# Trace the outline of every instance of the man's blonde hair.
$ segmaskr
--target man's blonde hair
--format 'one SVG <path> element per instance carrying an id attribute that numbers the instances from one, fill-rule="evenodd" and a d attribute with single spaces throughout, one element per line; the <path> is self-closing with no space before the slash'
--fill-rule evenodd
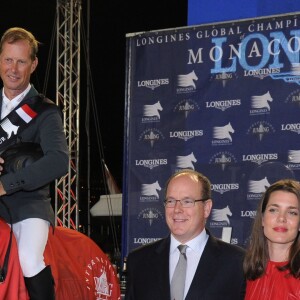
<path id="1" fill-rule="evenodd" d="M 39 42 L 36 39 L 32 33 L 22 28 L 18 27 L 13 27 L 6 30 L 1 39 L 0 44 L 0 54 L 2 53 L 3 49 L 3 44 L 7 42 L 7 43 L 12 44 L 20 40 L 23 40 L 28 41 L 29 45 L 31 48 L 31 56 L 30 56 L 32 60 L 35 60 L 37 55 Z"/>

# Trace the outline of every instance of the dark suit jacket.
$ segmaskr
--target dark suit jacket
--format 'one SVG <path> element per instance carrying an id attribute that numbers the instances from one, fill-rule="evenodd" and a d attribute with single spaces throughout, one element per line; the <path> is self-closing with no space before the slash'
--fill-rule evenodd
<path id="1" fill-rule="evenodd" d="M 244 299 L 245 287 L 245 282 L 242 265 L 245 251 L 241 248 L 224 242 L 215 238 L 209 234 L 209 238 L 202 255 L 194 277 L 189 290 L 185 299 L 190 300 L 240 300 Z M 169 269 L 169 258 L 170 236 L 169 237 L 147 245 L 137 249 L 130 253 L 127 260 L 128 280 L 127 290 L 125 300 L 170 300 Z"/>
<path id="2" fill-rule="evenodd" d="M 65 135 L 63 129 L 61 114 L 59 108 L 54 105 L 49 109 L 45 110 L 29 123 L 29 126 L 20 133 L 17 133 L 18 139 L 24 142 L 32 142 L 40 144 L 43 151 L 44 155 L 41 159 L 17 172 L 13 173 L 9 173 L 1 176 L 0 180 L 3 185 L 7 195 L 1 197 L 9 208 L 13 219 L 13 223 L 29 218 L 39 218 L 54 222 L 54 213 L 51 204 L 49 194 L 49 183 L 67 173 L 68 167 L 68 149 Z M 2 217 L 8 222 L 10 222 L 8 213 L 4 206 L 0 203 L 0 217 Z M 25 97 L 24 100 L 38 94 L 38 92 L 32 87 L 29 92 Z M 2 106 L 2 90 L 0 90 L 0 114 Z"/>

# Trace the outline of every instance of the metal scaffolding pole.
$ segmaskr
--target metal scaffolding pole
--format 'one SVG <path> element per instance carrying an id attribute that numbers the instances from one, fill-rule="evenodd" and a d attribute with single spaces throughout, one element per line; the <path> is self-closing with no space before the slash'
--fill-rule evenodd
<path id="1" fill-rule="evenodd" d="M 79 215 L 78 205 L 79 169 L 79 114 L 80 92 L 80 46 L 81 0 L 57 0 L 57 33 L 56 76 L 56 103 L 63 109 L 63 115 L 64 129 L 66 134 L 69 152 L 70 156 L 68 173 L 60 179 L 55 181 L 55 212 L 56 218 L 55 225 L 63 226 L 69 228 L 78 229 Z"/>

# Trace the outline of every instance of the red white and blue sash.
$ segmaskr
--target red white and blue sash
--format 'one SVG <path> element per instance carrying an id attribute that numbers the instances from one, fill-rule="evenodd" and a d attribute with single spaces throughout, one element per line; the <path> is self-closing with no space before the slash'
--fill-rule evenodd
<path id="1" fill-rule="evenodd" d="M 0 152 L 4 151 L 7 146 L 11 144 L 13 138 L 27 127 L 33 119 L 37 117 L 39 113 L 40 113 L 46 108 L 50 105 L 55 106 L 53 102 L 46 98 L 42 95 L 36 95 L 36 96 L 23 100 L 20 104 L 3 119 L 0 122 Z"/>

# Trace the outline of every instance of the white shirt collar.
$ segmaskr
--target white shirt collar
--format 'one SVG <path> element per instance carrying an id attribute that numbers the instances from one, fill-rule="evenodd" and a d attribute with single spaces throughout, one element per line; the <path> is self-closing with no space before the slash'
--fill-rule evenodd
<path id="1" fill-rule="evenodd" d="M 194 251 L 197 252 L 202 250 L 203 248 L 203 244 L 206 244 L 207 238 L 208 240 L 208 235 L 205 229 L 205 227 L 202 232 L 197 236 L 193 239 L 189 241 L 186 243 L 185 244 Z M 178 245 L 183 244 L 176 240 L 175 238 L 171 233 L 170 252 L 171 253 L 173 253 L 178 250 L 177 249 Z"/>
<path id="2" fill-rule="evenodd" d="M 31 88 L 31 84 L 29 84 L 25 90 L 23 92 L 12 99 L 11 100 L 7 98 L 6 94 L 5 96 L 4 87 L 2 90 L 2 95 L 3 101 L 8 102 L 6 101 L 10 101 L 11 104 L 19 103 L 18 104 L 22 101 L 25 96 L 29 91 Z"/>
<path id="3" fill-rule="evenodd" d="M 28 85 L 28 86 L 23 92 L 12 99 L 11 100 L 6 97 L 4 90 L 4 87 L 2 90 L 2 104 L 1 115 L 1 119 L 2 119 L 10 113 L 14 108 L 18 106 L 20 102 L 24 99 L 25 95 L 28 93 L 31 88 L 31 84 Z"/>

